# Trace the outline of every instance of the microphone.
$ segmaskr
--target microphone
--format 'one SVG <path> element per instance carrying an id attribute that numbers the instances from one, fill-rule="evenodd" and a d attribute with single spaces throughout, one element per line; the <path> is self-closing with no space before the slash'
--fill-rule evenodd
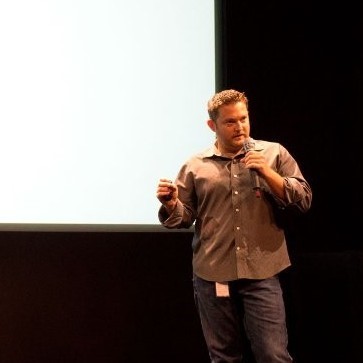
<path id="1" fill-rule="evenodd" d="M 261 197 L 261 193 L 260 180 L 258 174 L 256 170 L 252 168 L 250 168 L 250 174 L 252 185 L 252 189 L 254 190 L 256 197 L 260 198 Z M 245 140 L 247 141 L 244 141 L 242 146 L 245 153 L 246 153 L 251 150 L 255 150 L 255 143 L 249 139 Z"/>

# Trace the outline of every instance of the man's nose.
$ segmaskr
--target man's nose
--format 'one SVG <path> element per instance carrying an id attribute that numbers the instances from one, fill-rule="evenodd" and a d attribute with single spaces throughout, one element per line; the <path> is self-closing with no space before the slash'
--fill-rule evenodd
<path id="1" fill-rule="evenodd" d="M 238 120 L 235 124 L 235 129 L 238 130 L 242 129 L 243 127 L 243 122 L 239 121 Z"/>

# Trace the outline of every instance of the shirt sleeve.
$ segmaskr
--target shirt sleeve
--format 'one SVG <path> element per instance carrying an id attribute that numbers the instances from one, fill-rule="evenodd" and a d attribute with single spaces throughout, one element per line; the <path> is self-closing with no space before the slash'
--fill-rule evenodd
<path id="1" fill-rule="evenodd" d="M 287 150 L 287 149 L 280 145 L 280 161 L 277 172 L 284 178 L 284 200 L 275 196 L 274 197 L 279 207 L 283 209 L 287 207 L 303 212 L 307 212 L 311 206 L 312 198 L 312 189 L 302 173 L 297 162 Z"/>

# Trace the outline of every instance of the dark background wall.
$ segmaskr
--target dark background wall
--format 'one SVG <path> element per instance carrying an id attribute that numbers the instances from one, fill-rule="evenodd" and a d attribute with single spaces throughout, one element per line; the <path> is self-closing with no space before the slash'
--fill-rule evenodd
<path id="1" fill-rule="evenodd" d="M 194 306 L 191 281 L 191 232 L 48 232 L 2 232 L 0 237 L 0 362 L 5 363 L 99 363 L 183 362 L 208 363 L 208 358 Z M 362 298 L 363 252 L 348 250 L 337 252 L 323 252 L 293 253 L 293 267 L 282 274 L 289 328 L 291 351 L 298 363 L 342 362 L 361 363 L 363 356 L 362 344 L 363 330 Z"/>
<path id="2" fill-rule="evenodd" d="M 190 246 L 191 233 L 139 232 L 0 232 L 0 363 L 47 363 L 52 362 L 73 363 L 86 363 L 101 362 L 105 363 L 178 362 L 203 362 L 206 358 L 198 321 L 194 309 L 191 285 Z"/>
<path id="3" fill-rule="evenodd" d="M 217 88 L 235 88 L 246 91 L 250 101 L 250 112 L 253 137 L 278 141 L 285 145 L 297 159 L 314 192 L 313 206 L 309 214 L 288 220 L 287 233 L 293 266 L 282 275 L 288 318 L 291 351 L 298 363 L 361 363 L 363 359 L 363 245 L 360 231 L 362 196 L 360 180 L 362 154 L 358 138 L 362 111 L 358 104 L 362 95 L 362 17 L 361 4 L 348 1 L 338 4 L 319 5 L 314 2 L 269 2 L 216 0 Z M 53 362 L 76 363 L 209 362 L 194 305 L 191 282 L 191 231 L 174 232 L 136 229 L 132 231 L 105 229 L 101 231 L 55 231 L 45 230 L 0 232 L 0 363 Z"/>

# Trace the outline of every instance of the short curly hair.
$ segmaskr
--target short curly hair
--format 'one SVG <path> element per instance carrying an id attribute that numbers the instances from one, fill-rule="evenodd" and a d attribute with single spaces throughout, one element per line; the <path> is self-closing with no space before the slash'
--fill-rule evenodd
<path id="1" fill-rule="evenodd" d="M 238 102 L 243 102 L 246 106 L 248 110 L 248 100 L 244 92 L 240 92 L 236 90 L 232 89 L 227 89 L 229 90 L 224 90 L 215 94 L 208 102 L 208 113 L 211 120 L 216 121 L 218 117 L 219 112 L 219 108 L 224 105 L 237 103 Z"/>

